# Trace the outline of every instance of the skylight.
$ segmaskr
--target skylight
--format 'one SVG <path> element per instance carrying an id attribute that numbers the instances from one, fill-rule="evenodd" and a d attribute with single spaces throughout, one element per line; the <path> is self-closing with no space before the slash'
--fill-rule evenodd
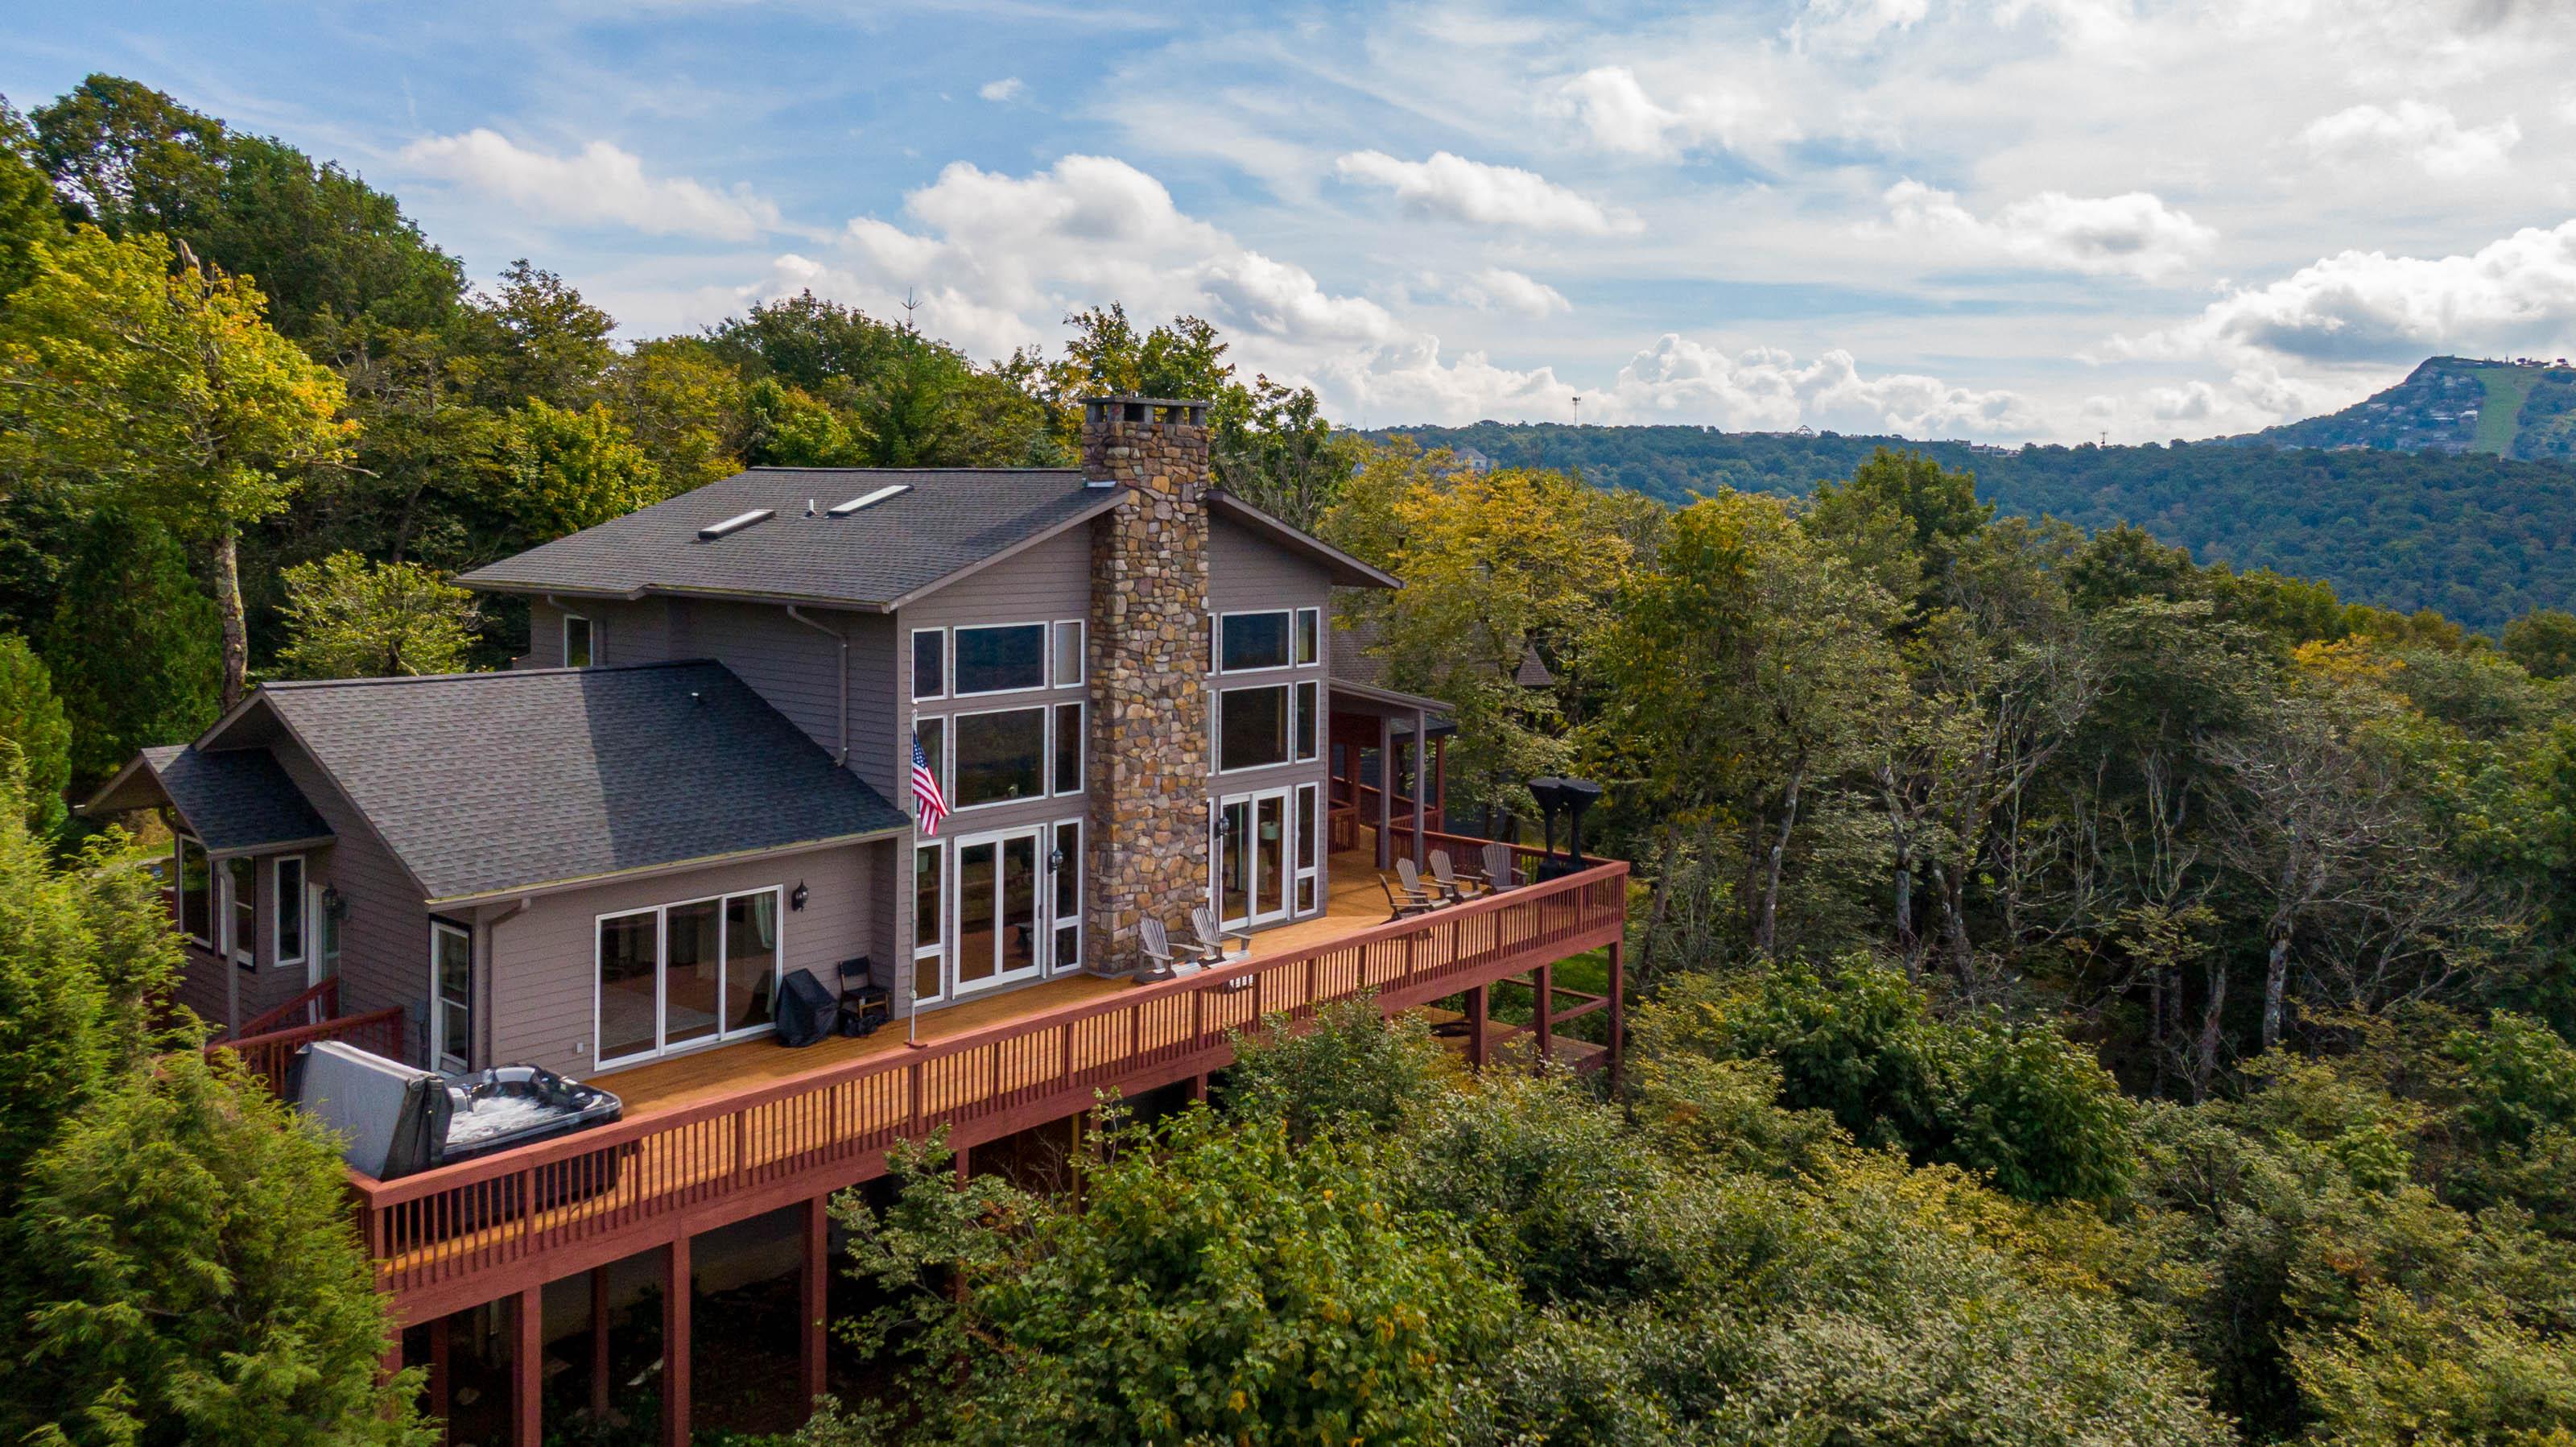
<path id="1" fill-rule="evenodd" d="M 892 497 L 911 490 L 912 484 L 892 484 L 838 504 L 828 510 L 831 517 L 845 517 Z"/>
<path id="2" fill-rule="evenodd" d="M 774 509 L 763 508 L 746 512 L 720 522 L 699 529 L 697 535 L 700 540 L 715 540 L 747 528 L 774 516 Z"/>

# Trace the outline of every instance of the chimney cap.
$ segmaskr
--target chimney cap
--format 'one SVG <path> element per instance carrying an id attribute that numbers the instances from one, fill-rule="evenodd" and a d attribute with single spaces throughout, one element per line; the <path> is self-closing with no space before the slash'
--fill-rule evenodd
<path id="1" fill-rule="evenodd" d="M 1203 427 L 1213 403 L 1205 399 L 1175 399 L 1125 395 L 1087 397 L 1082 399 L 1085 427 L 1113 423 L 1135 425 L 1180 424 Z"/>
<path id="2" fill-rule="evenodd" d="M 1146 396 L 1138 394 L 1101 394 L 1080 398 L 1084 405 L 1119 403 L 1164 407 L 1181 407 L 1204 408 L 1212 406 L 1214 401 L 1204 398 L 1166 398 Z"/>

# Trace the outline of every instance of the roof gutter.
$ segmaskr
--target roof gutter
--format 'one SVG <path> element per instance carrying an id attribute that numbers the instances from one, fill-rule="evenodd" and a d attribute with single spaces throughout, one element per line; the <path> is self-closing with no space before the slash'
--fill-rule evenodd
<path id="1" fill-rule="evenodd" d="M 835 761 L 837 767 L 847 768 L 850 751 L 849 673 L 849 642 L 846 630 L 829 627 L 805 615 L 798 605 L 790 604 L 784 609 L 791 619 L 824 633 L 835 640 L 838 650 L 838 728 L 839 746 Z"/>

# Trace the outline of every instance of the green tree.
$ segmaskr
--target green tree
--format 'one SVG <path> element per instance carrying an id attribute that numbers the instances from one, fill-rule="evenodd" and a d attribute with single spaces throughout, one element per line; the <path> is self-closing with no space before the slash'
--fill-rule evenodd
<path id="1" fill-rule="evenodd" d="M 143 747 L 189 741 L 219 715 L 220 625 L 215 609 L 191 575 L 179 544 L 157 525 L 110 508 L 98 511 L 80 528 L 62 575 L 61 602 L 39 644 L 71 726 L 72 779 L 85 785 L 104 780 Z"/>
<path id="2" fill-rule="evenodd" d="M 249 283 L 175 256 L 158 236 L 116 240 L 85 228 L 58 253 L 44 249 L 45 271 L 17 296 L 0 326 L 0 370 L 14 415 L 9 435 L 50 470 L 92 474 L 110 495 L 212 546 L 216 601 L 223 630 L 222 698 L 227 708 L 243 697 L 248 669 L 248 634 L 240 581 L 239 542 L 244 528 L 285 509 L 304 471 L 343 460 L 355 427 L 339 416 L 346 394 L 341 382 L 264 324 L 262 295 Z"/>
<path id="3" fill-rule="evenodd" d="M 287 570 L 284 580 L 287 641 L 279 660 L 288 676 L 298 678 L 351 678 L 438 674 L 463 671 L 474 641 L 476 612 L 473 595 L 417 563 L 372 564 L 353 553 L 343 552 Z"/>
<path id="4" fill-rule="evenodd" d="M 2576 676 L 2576 615 L 2561 609 L 2537 609 L 2505 624 L 2501 636 L 2504 653 L 2535 678 L 2552 681 Z"/>
<path id="5" fill-rule="evenodd" d="M 70 779 L 71 732 L 62 704 L 53 691 L 50 671 L 22 636 L 0 631 L 0 751 L 5 751 L 24 789 L 29 808 L 28 825 L 42 833 L 57 828 L 65 818 L 63 793 Z"/>
<path id="6" fill-rule="evenodd" d="M 611 340 L 615 321 L 553 272 L 535 268 L 523 257 L 503 270 L 497 295 L 475 298 L 468 348 L 479 358 L 475 371 L 478 399 L 493 408 L 510 408 L 533 402 L 576 412 L 596 401 L 618 355 Z"/>
<path id="7" fill-rule="evenodd" d="M 613 407 L 624 426 L 661 473 L 672 493 L 690 490 L 739 471 L 749 447 L 751 426 L 744 381 L 703 339 L 673 338 L 640 344 L 618 359 L 612 370 Z"/>
<path id="8" fill-rule="evenodd" d="M 749 452 L 756 465 L 808 467 L 863 467 L 870 461 L 869 437 L 849 419 L 801 389 L 768 376 L 748 387 Z"/>
<path id="9" fill-rule="evenodd" d="M 4 100 L 0 98 L 0 303 L 34 278 L 40 267 L 34 251 L 37 244 L 59 245 L 64 235 L 55 196 L 45 173 L 34 158 L 35 135 L 22 116 Z"/>
<path id="10" fill-rule="evenodd" d="M 331 1139 L 240 1071 L 181 1050 L 149 1069 L 131 1069 L 78 1114 L 30 1169 L 16 1224 L 19 1241 L 46 1243 L 29 1265 L 31 1306 L 6 1408 L 22 1439 L 84 1445 L 219 1442 L 249 1444 L 434 1443 L 438 1434 L 415 1414 L 418 1372 L 378 1381 L 392 1323 L 348 1214 L 345 1168 Z"/>
<path id="11" fill-rule="evenodd" d="M 660 472 L 602 403 L 581 411 L 564 411 L 542 400 L 532 400 L 511 414 L 503 445 L 504 503 L 516 547 L 530 547 L 622 516 L 663 497 Z"/>

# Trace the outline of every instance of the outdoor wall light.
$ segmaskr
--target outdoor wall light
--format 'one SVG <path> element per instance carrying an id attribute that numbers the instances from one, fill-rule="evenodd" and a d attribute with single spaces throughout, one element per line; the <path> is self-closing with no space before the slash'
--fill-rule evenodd
<path id="1" fill-rule="evenodd" d="M 1059 847 L 1051 849 L 1046 861 L 1050 872 L 1058 871 L 1066 860 L 1063 850 Z"/>
<path id="2" fill-rule="evenodd" d="M 789 900 L 792 911 L 802 911 L 806 905 L 810 894 L 805 883 L 801 881 L 790 893 Z"/>

